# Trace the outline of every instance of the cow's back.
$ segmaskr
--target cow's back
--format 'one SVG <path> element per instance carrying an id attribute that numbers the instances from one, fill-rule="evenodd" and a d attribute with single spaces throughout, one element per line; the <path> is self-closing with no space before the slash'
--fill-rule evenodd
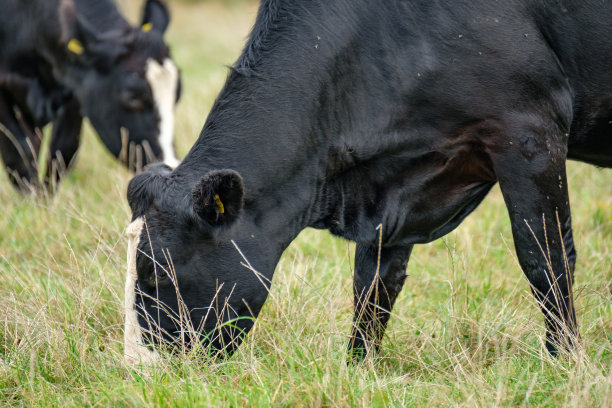
<path id="1" fill-rule="evenodd" d="M 14 70 L 21 71 L 21 55 L 38 55 L 44 58 L 55 51 L 60 45 L 61 25 L 59 9 L 61 0 L 5 0 L 2 5 L 3 10 L 0 14 L 0 66 Z M 129 29 L 129 25 L 119 12 L 115 4 L 110 0 L 73 0 L 76 13 L 98 33 L 102 33 Z"/>
<path id="2" fill-rule="evenodd" d="M 44 52 L 50 39 L 54 38 L 56 43 L 59 37 L 58 10 L 59 0 L 39 1 L 8 0 L 3 2 L 0 17 L 0 66 L 5 68 L 10 67 L 20 55 Z"/>
<path id="3" fill-rule="evenodd" d="M 392 49 L 402 50 L 405 60 L 396 62 L 403 70 L 404 83 L 399 85 L 402 94 L 410 101 L 405 111 L 417 118 L 410 124 L 413 129 L 416 122 L 434 122 L 434 116 L 442 117 L 440 124 L 444 128 L 444 117 L 454 122 L 479 118 L 499 118 L 509 111 L 518 111 L 534 103 L 539 103 L 552 114 L 568 118 L 568 123 L 563 125 L 569 133 L 569 157 L 604 166 L 612 167 L 612 67 L 612 3 L 593 0 L 547 1 L 537 0 L 515 1 L 458 1 L 451 4 L 417 0 L 413 1 L 387 3 L 388 18 L 395 23 L 384 29 L 395 34 L 390 37 L 388 54 L 392 54 Z M 380 39 L 373 42 L 374 48 L 386 42 Z M 400 13 L 395 13 L 398 4 L 402 9 Z M 450 122 L 443 132 L 451 128 Z"/>
<path id="4" fill-rule="evenodd" d="M 536 20 L 545 40 L 554 51 L 562 71 L 567 76 L 573 97 L 573 119 L 570 136 L 568 157 L 601 166 L 612 167 L 612 3 L 592 0 L 564 2 L 564 4 L 536 14 Z"/>

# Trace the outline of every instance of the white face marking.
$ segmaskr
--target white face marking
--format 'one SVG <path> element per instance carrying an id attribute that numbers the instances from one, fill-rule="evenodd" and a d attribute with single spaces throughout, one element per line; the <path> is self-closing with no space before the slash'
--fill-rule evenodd
<path id="1" fill-rule="evenodd" d="M 136 309 L 136 285 L 138 277 L 136 267 L 136 255 L 141 233 L 144 225 L 143 218 L 139 217 L 127 227 L 126 232 L 128 238 L 127 261 L 127 275 L 125 287 L 125 318 L 124 341 L 124 356 L 128 364 L 146 363 L 151 363 L 158 360 L 159 356 L 157 352 L 152 351 L 143 345 L 141 329 L 138 319 L 138 312 Z"/>
<path id="2" fill-rule="evenodd" d="M 151 58 L 147 60 L 146 78 L 151 88 L 160 119 L 160 124 L 159 128 L 160 132 L 158 141 L 162 151 L 164 163 L 173 168 L 179 164 L 179 161 L 175 155 L 173 144 L 174 112 L 178 82 L 178 69 L 170 59 L 165 59 L 162 66 L 155 60 Z"/>

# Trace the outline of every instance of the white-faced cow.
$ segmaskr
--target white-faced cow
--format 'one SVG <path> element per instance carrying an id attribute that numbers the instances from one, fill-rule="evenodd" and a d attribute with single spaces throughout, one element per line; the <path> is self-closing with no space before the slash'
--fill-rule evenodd
<path id="1" fill-rule="evenodd" d="M 414 244 L 431 242 L 454 230 L 479 204 L 498 181 L 507 206 L 519 262 L 542 309 L 547 326 L 546 347 L 553 354 L 577 337 L 577 327 L 572 297 L 575 257 L 565 163 L 568 158 L 612 168 L 612 3 L 586 0 L 539 1 L 462 0 L 450 3 L 421 0 L 316 0 L 310 1 L 264 0 L 245 50 L 233 68 L 192 150 L 174 171 L 159 164 L 131 180 L 127 194 L 133 215 L 129 233 L 128 274 L 126 288 L 126 355 L 147 358 L 156 329 L 164 343 L 175 345 L 191 337 L 215 348 L 234 349 L 248 332 L 266 299 L 277 262 L 289 243 L 306 227 L 326 229 L 356 243 L 354 282 L 354 327 L 349 348 L 358 357 L 379 344 L 395 300 L 404 282 L 407 263 Z"/>
<path id="2" fill-rule="evenodd" d="M 53 179 L 61 175 L 61 171 L 70 165 L 78 149 L 83 116 L 88 117 L 107 148 L 133 169 L 160 160 L 171 166 L 178 164 L 173 143 L 174 106 L 179 93 L 179 73 L 162 38 L 169 21 L 166 7 L 158 0 L 147 0 L 141 27 L 133 27 L 122 17 L 112 0 L 10 0 L 3 2 L 0 17 L 0 135 L 0 152 L 10 179 L 17 188 L 25 189 L 37 183 L 36 159 L 41 145 L 38 129 L 53 121 L 49 175 Z"/>

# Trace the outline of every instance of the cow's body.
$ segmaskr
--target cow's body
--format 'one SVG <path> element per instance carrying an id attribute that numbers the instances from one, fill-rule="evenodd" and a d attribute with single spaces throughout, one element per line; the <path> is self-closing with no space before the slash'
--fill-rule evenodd
<path id="1" fill-rule="evenodd" d="M 10 0 L 4 2 L 0 20 L 0 124 L 0 153 L 12 181 L 18 188 L 26 188 L 37 183 L 36 159 L 40 145 L 38 130 L 50 122 L 54 124 L 51 148 L 50 167 L 58 167 L 51 176 L 53 180 L 70 164 L 78 148 L 83 115 L 88 116 L 104 143 L 115 156 L 119 157 L 132 146 L 133 157 L 137 150 L 142 157 L 130 162 L 128 152 L 120 158 L 133 168 L 151 161 L 161 160 L 171 165 L 177 165 L 172 136 L 173 111 L 179 78 L 161 36 L 168 23 L 165 7 L 157 0 L 148 0 L 143 19 L 145 31 L 127 24 L 111 0 Z M 156 72 L 158 77 L 161 68 L 163 78 L 150 78 L 150 71 Z M 127 129 L 122 138 L 121 128 Z"/>
<path id="2" fill-rule="evenodd" d="M 139 323 L 145 330 L 158 323 L 166 340 L 176 340 L 179 314 L 174 279 L 193 322 L 215 347 L 235 347 L 243 337 L 234 330 L 217 326 L 233 318 L 258 315 L 276 265 L 287 245 L 306 227 L 323 228 L 357 243 L 355 262 L 355 325 L 350 348 L 361 354 L 380 341 L 392 306 L 405 278 L 405 270 L 413 244 L 430 242 L 453 230 L 480 202 L 498 181 L 510 214 L 517 255 L 547 318 L 547 348 L 554 353 L 559 342 L 567 345 L 577 332 L 571 292 L 575 259 L 565 168 L 566 157 L 612 168 L 612 4 L 591 1 L 462 1 L 451 4 L 423 0 L 399 1 L 343 0 L 298 2 L 263 0 L 254 31 L 209 116 L 200 137 L 182 164 L 174 172 L 158 167 L 133 179 L 127 193 L 133 211 L 132 250 L 138 244 L 139 254 L 132 254 L 126 292 L 142 291 L 135 304 L 127 304 L 126 334 L 134 326 L 136 310 L 146 310 Z M 134 345 L 151 339 L 129 332 L 125 349 L 135 357 Z M 247 332 L 254 322 L 250 317 L 231 324 Z M 259 274 L 243 267 L 234 242 Z M 163 302 L 162 314 L 155 311 L 156 298 Z M 227 300 L 228 306 L 217 315 L 209 309 L 220 308 Z M 147 229 L 134 230 L 144 219 Z"/>

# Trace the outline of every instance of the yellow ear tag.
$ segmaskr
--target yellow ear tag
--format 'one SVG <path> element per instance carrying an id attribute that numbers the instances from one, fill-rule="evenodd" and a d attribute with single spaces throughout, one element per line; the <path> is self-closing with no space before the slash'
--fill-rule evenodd
<path id="1" fill-rule="evenodd" d="M 215 200 L 215 202 L 218 208 L 218 213 L 222 214 L 225 212 L 223 203 L 222 202 L 218 194 L 215 194 L 214 198 Z"/>
<path id="2" fill-rule="evenodd" d="M 142 31 L 146 33 L 147 32 L 151 31 L 153 27 L 153 23 L 149 22 L 147 22 L 141 26 Z"/>
<path id="3" fill-rule="evenodd" d="M 83 54 L 84 50 L 82 43 L 78 40 L 74 38 L 68 42 L 67 46 L 68 50 L 75 54 L 79 55 Z"/>

